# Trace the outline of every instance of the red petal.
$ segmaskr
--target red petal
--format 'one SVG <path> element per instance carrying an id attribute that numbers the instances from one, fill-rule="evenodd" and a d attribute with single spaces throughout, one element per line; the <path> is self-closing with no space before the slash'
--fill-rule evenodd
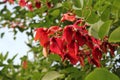
<path id="1" fill-rule="evenodd" d="M 79 60 L 78 56 L 77 56 L 74 54 L 69 53 L 65 55 L 65 58 L 69 59 L 72 64 L 75 65 Z"/>
<path id="2" fill-rule="evenodd" d="M 67 12 L 69 13 L 63 14 L 63 16 L 61 20 L 62 22 L 66 20 L 69 21 L 73 22 L 74 21 L 76 20 L 75 15 L 73 13 Z"/>
<path id="3" fill-rule="evenodd" d="M 88 35 L 86 35 L 86 44 L 89 48 L 93 49 L 94 45 L 94 43 L 92 41 L 92 37 Z"/>
<path id="4" fill-rule="evenodd" d="M 82 46 L 86 43 L 86 39 L 78 30 L 75 35 L 75 39 L 76 39 L 79 45 L 80 46 Z"/>
<path id="5" fill-rule="evenodd" d="M 84 57 L 81 57 L 79 58 L 81 66 L 82 66 L 86 65 L 84 63 Z"/>
<path id="6" fill-rule="evenodd" d="M 40 28 L 36 29 L 36 31 L 35 39 L 33 40 L 37 41 L 35 40 L 39 40 L 41 45 L 42 46 L 46 47 L 48 44 L 49 40 L 47 32 L 48 31 L 44 28 Z"/>
<path id="7" fill-rule="evenodd" d="M 58 26 L 51 26 L 48 30 L 48 34 L 51 35 L 52 35 L 58 31 L 62 30 L 63 29 Z"/>
<path id="8" fill-rule="evenodd" d="M 112 46 L 109 42 L 108 46 L 110 50 L 111 55 L 114 56 L 115 46 Z"/>
<path id="9" fill-rule="evenodd" d="M 108 42 L 103 42 L 100 47 L 101 47 L 102 51 L 106 53 L 107 53 L 107 48 Z"/>
<path id="10" fill-rule="evenodd" d="M 78 20 L 73 24 L 73 27 L 79 31 L 82 35 L 88 35 L 88 30 L 86 28 L 87 24 L 84 24 L 84 25 L 80 22 L 82 22 L 82 19 Z M 79 26 L 79 24 L 80 24 L 80 25 Z M 81 25 L 83 26 L 80 26 Z"/>
<path id="11" fill-rule="evenodd" d="M 31 11 L 33 11 L 33 7 L 31 2 L 28 2 L 27 4 L 27 8 Z"/>
<path id="12" fill-rule="evenodd" d="M 72 40 L 74 35 L 73 26 L 69 25 L 70 26 L 67 26 L 64 28 L 63 37 L 68 44 L 71 43 Z"/>
<path id="13" fill-rule="evenodd" d="M 92 51 L 93 60 L 92 58 L 93 65 L 94 64 L 98 67 L 100 67 L 100 60 L 102 56 L 102 53 L 96 45 Z"/>
<path id="14" fill-rule="evenodd" d="M 89 64 L 91 64 L 91 56 L 90 58 L 91 53 L 88 51 L 85 52 L 85 53 L 88 60 Z"/>
<path id="15" fill-rule="evenodd" d="M 91 59 L 92 63 L 96 65 L 98 67 L 102 66 L 101 65 L 99 60 L 95 59 Z"/>
<path id="16" fill-rule="evenodd" d="M 88 56 L 87 57 L 89 64 L 91 64 L 91 58 L 92 57 Z"/>
<path id="17" fill-rule="evenodd" d="M 97 45 L 101 45 L 102 42 L 98 39 L 95 39 L 93 36 L 92 39 L 93 43 Z"/>
<path id="18" fill-rule="evenodd" d="M 50 48 L 51 52 L 55 53 L 61 56 L 62 58 L 63 59 L 64 59 L 63 46 L 63 41 L 59 38 L 54 38 L 54 37 L 50 39 Z"/>
<path id="19" fill-rule="evenodd" d="M 37 7 L 35 8 L 40 8 L 41 6 L 41 2 L 40 1 L 36 1 L 35 6 Z"/>
<path id="20" fill-rule="evenodd" d="M 79 46 L 75 41 L 74 45 L 75 51 L 75 55 L 78 55 Z"/>
<path id="21" fill-rule="evenodd" d="M 22 65 L 23 69 L 27 69 L 27 64 L 28 64 L 26 60 L 25 59 L 22 63 Z"/>
<path id="22" fill-rule="evenodd" d="M 71 42 L 71 43 L 67 45 L 68 51 L 71 55 L 72 54 L 78 55 L 78 48 L 79 48 L 78 44 L 74 41 Z"/>
<path id="23" fill-rule="evenodd" d="M 19 0 L 19 5 L 22 7 L 26 6 L 26 3 L 28 3 L 24 0 Z"/>
<path id="24" fill-rule="evenodd" d="M 14 2 L 14 0 L 8 0 L 12 5 Z"/>
<path id="25" fill-rule="evenodd" d="M 92 55 L 94 59 L 101 59 L 102 57 L 102 53 L 98 46 L 95 46 L 93 50 L 92 51 Z"/>
<path id="26" fill-rule="evenodd" d="M 9 0 L 5 0 L 3 2 L 5 3 Z"/>
<path id="27" fill-rule="evenodd" d="M 53 6 L 53 4 L 52 3 L 47 1 L 46 4 L 48 8 L 54 7 Z"/>
<path id="28" fill-rule="evenodd" d="M 69 53 L 74 54 L 75 54 L 75 48 L 74 43 L 76 42 L 72 41 L 71 43 L 67 45 L 68 51 Z"/>

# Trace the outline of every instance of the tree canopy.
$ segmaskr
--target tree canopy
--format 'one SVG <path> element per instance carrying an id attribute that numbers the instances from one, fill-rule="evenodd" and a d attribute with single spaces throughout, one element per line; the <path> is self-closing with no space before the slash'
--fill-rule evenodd
<path id="1" fill-rule="evenodd" d="M 29 60 L 28 57 L 29 54 L 21 58 L 21 64 L 14 64 L 14 60 L 17 55 L 10 59 L 7 58 L 9 53 L 6 53 L 6 55 L 0 54 L 0 68 L 1 66 L 0 75 L 0 79 L 3 80 L 119 80 L 120 78 L 120 65 L 119 67 L 120 61 L 120 34 L 119 36 L 120 28 L 120 11 L 119 0 L 4 0 L 0 2 L 0 6 L 4 6 L 0 11 L 0 29 L 7 27 L 13 30 L 14 35 L 13 38 L 16 39 L 16 34 L 19 32 L 25 32 L 28 37 L 28 43 L 25 44 L 31 49 L 27 52 L 34 54 L 34 60 Z M 3 39 L 5 32 L 0 33 L 0 37 Z M 14 5 L 13 9 L 9 10 L 8 4 L 12 6 Z M 7 61 L 7 63 L 3 62 Z"/>

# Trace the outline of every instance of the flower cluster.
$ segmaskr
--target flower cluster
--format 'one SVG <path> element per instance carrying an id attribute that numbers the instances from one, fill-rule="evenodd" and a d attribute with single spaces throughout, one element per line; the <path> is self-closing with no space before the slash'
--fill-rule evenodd
<path id="1" fill-rule="evenodd" d="M 48 29 L 49 28 L 37 28 L 36 30 L 35 41 L 38 40 L 40 41 L 40 45 L 43 46 L 43 54 L 46 58 L 48 54 L 57 54 L 61 57 L 64 62 L 64 60 L 68 60 L 72 63 L 71 64 L 75 65 L 76 63 L 80 62 L 81 66 L 84 66 L 85 64 L 84 62 L 86 58 L 90 64 L 94 64 L 98 67 L 100 67 L 101 66 L 100 61 L 102 58 L 102 54 L 107 52 L 110 51 L 113 56 L 114 54 L 115 47 L 111 44 L 106 41 L 106 42 L 100 40 L 95 38 L 88 33 L 86 22 L 81 19 L 77 19 L 74 14 L 70 13 L 65 13 L 67 14 L 64 14 L 61 20 L 63 23 L 65 20 L 70 21 L 74 23 L 71 25 L 67 25 L 63 28 L 62 28 L 58 26 L 52 26 Z"/>
<path id="2" fill-rule="evenodd" d="M 34 5 L 37 9 L 41 8 L 42 2 L 41 4 L 40 0 L 34 0 L 33 2 L 26 0 L 18 0 L 18 2 L 19 6 L 23 7 L 27 7 L 30 11 L 34 11 L 33 10 Z M 4 0 L 4 2 L 8 2 L 7 1 L 12 4 L 14 4 L 14 1 L 16 0 Z M 51 3 L 47 1 L 46 4 L 49 9 L 50 7 L 51 9 L 52 5 Z"/>
<path id="3" fill-rule="evenodd" d="M 14 28 L 18 27 L 21 28 L 25 28 L 24 24 L 21 22 L 16 22 L 12 21 L 11 23 L 10 21 L 10 28 Z"/>

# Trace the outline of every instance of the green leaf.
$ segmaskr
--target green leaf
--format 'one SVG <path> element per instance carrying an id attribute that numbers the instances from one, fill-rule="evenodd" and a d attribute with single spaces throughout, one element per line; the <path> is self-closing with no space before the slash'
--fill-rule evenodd
<path id="1" fill-rule="evenodd" d="M 58 9 L 54 9 L 56 10 L 53 10 L 50 14 L 55 17 L 59 16 L 60 12 L 60 10 Z"/>
<path id="2" fill-rule="evenodd" d="M 36 80 L 40 79 L 41 75 L 42 74 L 38 72 L 34 72 L 33 77 L 34 80 Z"/>
<path id="3" fill-rule="evenodd" d="M 3 62 L 4 61 L 4 57 L 2 53 L 0 53 L 0 61 Z"/>
<path id="4" fill-rule="evenodd" d="M 120 34 L 119 36 L 120 32 L 120 25 L 118 28 L 113 31 L 110 35 L 109 40 L 109 42 L 120 42 Z"/>
<path id="5" fill-rule="evenodd" d="M 81 4 L 82 0 L 72 0 L 75 7 L 80 8 L 82 7 L 82 2 Z"/>
<path id="6" fill-rule="evenodd" d="M 2 39 L 5 33 L 4 32 L 0 34 L 2 35 L 0 36 Z"/>
<path id="7" fill-rule="evenodd" d="M 72 73 L 79 72 L 79 70 L 77 68 L 73 67 L 69 67 L 62 70 L 63 73 Z"/>
<path id="8" fill-rule="evenodd" d="M 43 76 L 42 80 L 54 80 L 58 78 L 63 77 L 63 74 L 61 74 L 56 71 L 51 71 L 49 72 Z"/>
<path id="9" fill-rule="evenodd" d="M 91 27 L 89 29 L 89 33 L 96 38 L 99 38 L 98 34 L 100 26 L 103 24 L 103 21 L 100 20 L 96 23 L 91 25 Z"/>
<path id="10" fill-rule="evenodd" d="M 110 7 L 109 7 L 107 8 L 103 11 L 103 12 L 101 16 L 101 20 L 105 22 L 105 21 L 109 20 L 110 15 L 111 11 Z"/>
<path id="11" fill-rule="evenodd" d="M 7 52 L 4 57 L 4 60 L 6 60 L 8 56 L 8 53 L 10 52 Z"/>
<path id="12" fill-rule="evenodd" d="M 83 4 L 84 2 L 83 7 L 91 7 L 93 2 L 93 0 L 83 0 Z"/>
<path id="13" fill-rule="evenodd" d="M 87 76 L 85 79 L 86 80 L 119 80 L 119 79 L 115 74 L 111 73 L 107 70 L 103 68 L 96 68 L 95 70 L 88 75 Z"/>
<path id="14" fill-rule="evenodd" d="M 13 61 L 17 56 L 19 54 L 17 54 L 13 56 L 11 60 Z"/>
<path id="15" fill-rule="evenodd" d="M 12 9 L 19 10 L 20 10 L 21 7 L 20 6 L 16 6 Z"/>
<path id="16" fill-rule="evenodd" d="M 37 23 L 31 23 L 30 22 L 29 27 L 34 28 L 36 28 L 44 25 L 39 25 L 43 22 L 41 22 Z"/>
<path id="17" fill-rule="evenodd" d="M 120 54 L 120 48 L 117 49 L 117 54 Z"/>
<path id="18" fill-rule="evenodd" d="M 100 28 L 98 34 L 100 38 L 102 38 L 109 32 L 112 21 L 110 20 L 108 21 L 106 21 Z"/>
<path id="19" fill-rule="evenodd" d="M 109 7 L 110 3 L 111 5 L 110 0 L 98 0 L 100 1 L 96 1 L 94 2 L 93 0 L 93 5 L 92 3 L 94 10 L 100 11 L 100 13 L 104 11 L 108 5 Z"/>
<path id="20" fill-rule="evenodd" d="M 82 11 L 80 10 L 75 10 L 75 14 L 80 17 L 82 16 Z"/>
<path id="21" fill-rule="evenodd" d="M 115 23 L 116 22 L 119 20 L 119 15 L 120 11 L 119 10 L 114 8 L 113 6 L 111 12 L 112 16 L 113 19 Z"/>
<path id="22" fill-rule="evenodd" d="M 85 9 L 87 8 L 83 8 L 83 10 L 81 12 L 81 16 L 85 18 L 86 20 L 91 14 L 91 10 Z"/>
<path id="23" fill-rule="evenodd" d="M 99 16 L 93 11 L 92 10 L 86 19 L 87 22 L 91 24 L 92 24 L 96 23 L 99 19 Z"/>
<path id="24" fill-rule="evenodd" d="M 30 18 L 34 17 L 34 14 L 30 12 L 29 12 L 25 14 L 27 15 L 26 16 Z"/>
<path id="25" fill-rule="evenodd" d="M 49 60 L 55 61 L 59 61 L 60 63 L 61 59 L 60 56 L 59 56 L 55 54 L 50 54 L 49 56 Z"/>
<path id="26" fill-rule="evenodd" d="M 114 0 L 113 5 L 115 8 L 120 9 L 120 0 Z"/>
<path id="27" fill-rule="evenodd" d="M 72 8 L 72 4 L 71 1 L 67 1 L 62 4 L 64 8 L 67 8 L 65 9 L 70 10 Z"/>

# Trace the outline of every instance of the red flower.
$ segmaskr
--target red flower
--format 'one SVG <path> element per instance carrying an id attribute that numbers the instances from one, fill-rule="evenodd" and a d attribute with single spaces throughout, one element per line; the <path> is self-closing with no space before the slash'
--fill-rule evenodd
<path id="1" fill-rule="evenodd" d="M 114 56 L 115 46 L 114 46 L 109 43 L 108 46 L 109 47 L 111 56 Z"/>
<path id="2" fill-rule="evenodd" d="M 35 4 L 36 8 L 40 8 L 41 6 L 41 2 L 40 1 L 36 1 Z"/>
<path id="3" fill-rule="evenodd" d="M 9 0 L 5 0 L 3 2 L 5 3 Z"/>
<path id="4" fill-rule="evenodd" d="M 78 24 L 82 23 L 83 20 L 81 19 L 79 20 L 78 20 L 73 24 L 75 28 L 76 26 L 76 28 L 79 27 Z"/>
<path id="5" fill-rule="evenodd" d="M 78 48 L 79 48 L 76 42 L 74 40 L 69 44 L 67 45 L 68 53 L 73 54 L 75 54 L 77 57 L 78 53 Z"/>
<path id="6" fill-rule="evenodd" d="M 66 21 L 64 20 L 71 21 L 72 22 L 76 20 L 75 15 L 75 14 L 69 12 L 65 14 L 64 13 L 62 18 L 61 21 L 62 22 Z"/>
<path id="7" fill-rule="evenodd" d="M 97 66 L 98 67 L 100 67 L 101 66 L 100 61 L 100 60 L 95 59 L 91 59 L 91 62 Z"/>
<path id="8" fill-rule="evenodd" d="M 24 0 L 19 0 L 19 5 L 22 7 L 26 6 L 27 2 Z"/>
<path id="9" fill-rule="evenodd" d="M 98 39 L 95 38 L 91 36 L 92 38 L 93 43 L 96 45 L 101 45 L 102 42 Z"/>
<path id="10" fill-rule="evenodd" d="M 74 65 L 79 61 L 79 57 L 72 53 L 66 53 L 65 58 L 69 60 L 70 60 L 70 62 Z"/>
<path id="11" fill-rule="evenodd" d="M 50 39 L 50 51 L 56 54 L 57 54 L 62 57 L 63 60 L 64 58 L 64 44 L 61 38 L 54 38 L 54 37 Z"/>
<path id="12" fill-rule="evenodd" d="M 80 56 L 79 59 L 81 66 L 84 66 L 85 65 L 84 61 L 84 57 L 82 56 Z"/>
<path id="13" fill-rule="evenodd" d="M 72 39 L 73 39 L 74 33 L 73 26 L 71 25 L 69 25 L 65 27 L 63 33 L 63 39 L 65 39 L 65 40 L 68 44 L 71 43 Z"/>
<path id="14" fill-rule="evenodd" d="M 12 5 L 14 2 L 14 0 L 8 0 Z"/>
<path id="15" fill-rule="evenodd" d="M 95 46 L 93 50 L 92 49 L 92 53 L 93 59 L 91 60 L 93 64 L 94 64 L 98 67 L 100 67 L 100 61 L 102 57 L 102 53 L 99 48 L 98 46 Z"/>
<path id="16" fill-rule="evenodd" d="M 99 47 L 97 46 L 95 46 L 92 51 L 92 55 L 94 59 L 99 59 L 99 61 L 102 57 L 102 53 Z"/>
<path id="17" fill-rule="evenodd" d="M 23 69 L 27 69 L 28 62 L 26 61 L 28 60 L 24 60 L 22 63 L 22 65 Z"/>
<path id="18" fill-rule="evenodd" d="M 67 44 L 68 53 L 65 55 L 65 59 L 66 57 L 69 61 L 70 59 L 70 61 L 74 66 L 79 60 L 81 63 L 81 65 L 83 65 L 83 61 L 81 57 L 78 56 L 78 52 L 79 48 L 78 44 L 73 40 L 72 39 L 71 43 Z"/>
<path id="19" fill-rule="evenodd" d="M 35 41 L 38 40 L 40 41 L 41 46 L 45 47 L 48 46 L 49 40 L 47 32 L 47 29 L 45 28 L 40 28 L 36 29 L 36 34 L 34 39 Z"/>
<path id="20" fill-rule="evenodd" d="M 85 54 L 89 63 L 90 65 L 91 63 L 91 53 L 88 51 L 86 51 Z"/>
<path id="21" fill-rule="evenodd" d="M 93 41 L 91 36 L 87 35 L 85 36 L 86 38 L 86 44 L 89 48 L 93 49 L 94 45 Z"/>
<path id="22" fill-rule="evenodd" d="M 77 41 L 79 45 L 79 46 L 83 46 L 86 42 L 86 38 L 77 30 L 75 34 L 75 40 L 77 40 Z"/>
<path id="23" fill-rule="evenodd" d="M 84 24 L 83 26 L 82 22 L 84 20 L 81 19 L 79 20 L 77 20 L 73 25 L 73 27 L 77 30 L 82 34 L 85 36 L 86 35 L 88 35 L 88 30 L 86 28 L 87 24 Z M 82 26 L 80 26 L 81 24 Z M 80 24 L 80 25 L 79 26 L 79 24 Z"/>
<path id="24" fill-rule="evenodd" d="M 62 30 L 63 29 L 58 26 L 51 26 L 48 30 L 48 32 L 47 30 L 48 35 L 53 35 L 54 33 L 58 33 L 57 32 Z"/>
<path id="25" fill-rule="evenodd" d="M 75 55 L 78 55 L 79 47 L 79 46 L 75 41 L 74 46 Z"/>
<path id="26" fill-rule="evenodd" d="M 52 6 L 51 2 L 47 2 L 46 4 L 48 8 L 51 8 Z"/>
<path id="27" fill-rule="evenodd" d="M 103 42 L 100 46 L 103 52 L 107 53 L 108 43 L 109 42 Z"/>
<path id="28" fill-rule="evenodd" d="M 86 24 L 83 25 L 83 20 L 82 19 L 78 20 L 72 25 L 68 25 L 63 28 L 63 29 L 58 26 L 52 26 L 48 29 L 44 28 L 40 28 L 36 29 L 36 31 L 35 40 L 39 40 L 41 45 L 43 46 L 43 53 L 45 57 L 46 57 L 48 53 L 47 51 L 48 49 L 51 53 L 58 54 L 60 57 L 61 55 L 62 60 L 67 60 L 71 62 L 71 64 L 75 65 L 76 63 L 80 62 L 81 66 L 83 66 L 85 65 L 84 60 L 85 59 L 87 58 L 89 63 L 91 64 L 91 63 L 99 67 L 101 66 L 100 61 L 102 57 L 102 52 L 107 52 L 109 49 L 112 56 L 114 55 L 115 48 L 116 46 L 111 44 L 107 42 L 108 39 L 104 41 L 103 39 L 103 42 L 98 39 L 95 38 L 89 35 L 88 31 L 86 27 Z M 74 21 L 76 18 L 75 18 L 71 20 L 71 14 L 67 13 L 63 15 L 63 21 L 66 20 L 70 21 Z"/>
<path id="29" fill-rule="evenodd" d="M 28 2 L 27 4 L 27 8 L 31 11 L 33 11 L 33 7 L 31 2 Z"/>

